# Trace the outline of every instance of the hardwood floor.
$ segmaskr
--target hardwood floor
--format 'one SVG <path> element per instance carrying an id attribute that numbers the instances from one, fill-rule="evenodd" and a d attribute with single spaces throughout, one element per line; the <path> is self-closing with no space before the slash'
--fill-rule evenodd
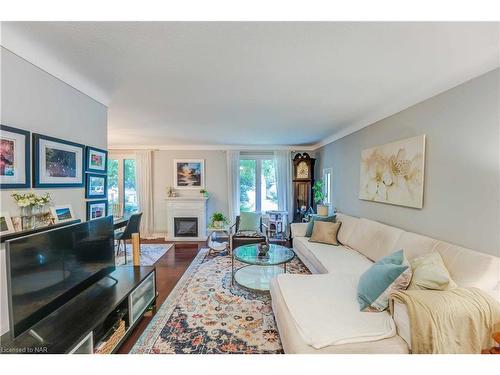
<path id="1" fill-rule="evenodd" d="M 201 248 L 205 246 L 206 242 L 175 242 L 173 247 L 155 263 L 156 269 L 156 285 L 158 294 L 157 301 L 157 310 L 168 296 Z M 154 312 L 148 312 L 119 349 L 118 353 L 123 354 L 128 353 L 154 316 Z M 161 240 L 142 240 L 141 243 L 169 243 Z"/>

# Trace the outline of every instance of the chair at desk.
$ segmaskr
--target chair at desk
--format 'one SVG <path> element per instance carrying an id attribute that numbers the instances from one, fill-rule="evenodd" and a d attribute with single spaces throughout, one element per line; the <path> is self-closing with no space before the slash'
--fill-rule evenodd
<path id="1" fill-rule="evenodd" d="M 140 237 L 140 225 L 142 216 L 142 212 L 140 213 L 136 213 L 131 215 L 125 228 L 123 231 L 115 231 L 115 241 L 118 241 L 117 251 L 116 255 L 119 255 L 122 241 L 124 246 L 125 264 L 127 263 L 126 241 L 132 239 L 132 233 L 139 233 Z"/>

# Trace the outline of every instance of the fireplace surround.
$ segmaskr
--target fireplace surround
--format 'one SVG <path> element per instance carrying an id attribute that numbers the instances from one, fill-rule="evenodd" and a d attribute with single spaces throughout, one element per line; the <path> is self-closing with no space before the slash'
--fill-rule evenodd
<path id="1" fill-rule="evenodd" d="M 166 198 L 167 210 L 167 230 L 166 241 L 206 241 L 206 232 L 207 220 L 206 207 L 207 199 L 199 196 L 194 197 L 172 197 Z"/>

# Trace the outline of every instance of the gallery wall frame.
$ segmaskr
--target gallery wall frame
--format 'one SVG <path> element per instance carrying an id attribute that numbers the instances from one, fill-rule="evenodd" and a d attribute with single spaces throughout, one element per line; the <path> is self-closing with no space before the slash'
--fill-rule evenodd
<path id="1" fill-rule="evenodd" d="M 85 192 L 85 198 L 89 199 L 106 198 L 107 196 L 107 175 L 103 174 L 91 173 L 86 173 Z"/>
<path id="2" fill-rule="evenodd" d="M 31 161 L 30 132 L 22 129 L 0 124 L 0 190 L 6 189 L 31 188 L 31 174 L 30 165 Z"/>
<path id="3" fill-rule="evenodd" d="M 86 146 L 85 167 L 85 171 L 88 172 L 105 174 L 107 173 L 108 157 L 108 151 L 91 146 Z"/>
<path id="4" fill-rule="evenodd" d="M 33 146 L 33 165 L 34 169 L 33 180 L 33 187 L 38 188 L 83 187 L 85 183 L 84 178 L 84 168 L 85 146 L 81 144 L 57 138 L 35 133 L 32 134 Z"/>
<path id="5" fill-rule="evenodd" d="M 88 221 L 96 219 L 102 217 L 108 216 L 108 202 L 105 198 L 101 200 L 87 201 L 86 204 L 86 212 L 87 212 L 86 216 L 86 220 Z"/>

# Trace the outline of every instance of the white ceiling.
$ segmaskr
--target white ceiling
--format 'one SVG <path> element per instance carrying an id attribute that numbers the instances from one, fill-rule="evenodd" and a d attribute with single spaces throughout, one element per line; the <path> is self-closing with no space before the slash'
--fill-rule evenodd
<path id="1" fill-rule="evenodd" d="M 179 146 L 183 145 L 215 147 L 231 145 L 262 147 L 267 145 L 300 146 L 317 145 L 343 136 L 499 66 L 499 23 L 278 22 L 9 22 L 2 24 L 2 45 L 98 100 L 109 106 L 109 147 Z"/>

